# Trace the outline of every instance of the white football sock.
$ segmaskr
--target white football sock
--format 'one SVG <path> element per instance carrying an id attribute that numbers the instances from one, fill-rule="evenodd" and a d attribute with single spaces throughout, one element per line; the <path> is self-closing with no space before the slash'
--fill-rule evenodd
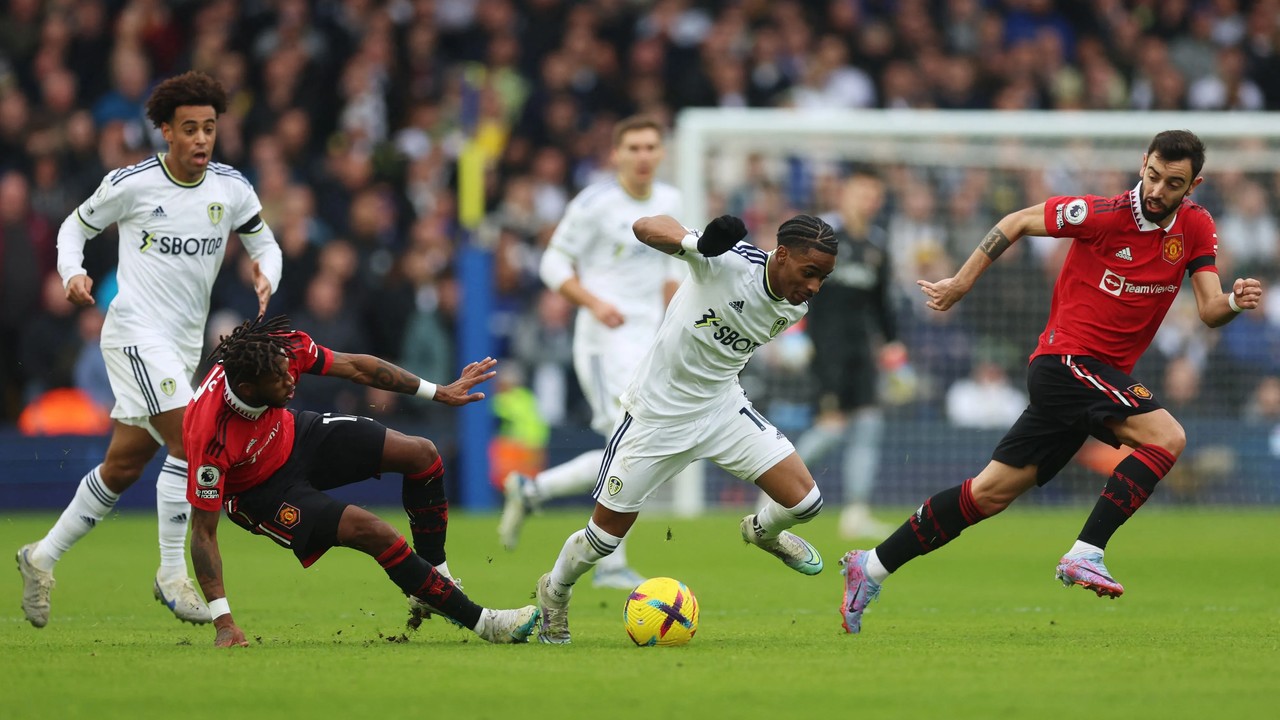
<path id="1" fill-rule="evenodd" d="M 1077 540 L 1066 554 L 1071 556 L 1087 554 L 1091 553 L 1104 554 L 1104 550 L 1092 544 Z"/>
<path id="2" fill-rule="evenodd" d="M 171 456 L 166 457 L 156 482 L 156 506 L 160 555 L 159 573 L 163 578 L 185 577 L 187 572 L 185 558 L 185 546 L 191 510 L 186 498 L 188 462 Z"/>
<path id="3" fill-rule="evenodd" d="M 796 505 L 790 508 L 784 508 L 778 503 L 771 500 L 755 517 L 755 522 L 762 531 L 761 539 L 768 539 L 775 538 L 784 530 L 801 523 L 807 522 L 817 515 L 821 509 L 823 504 L 820 489 L 815 485 L 804 498 Z"/>
<path id="4" fill-rule="evenodd" d="M 597 481 L 604 456 L 604 449 L 588 451 L 562 464 L 543 471 L 536 475 L 532 490 L 542 500 L 559 497 L 588 494 L 594 487 Z"/>
<path id="5" fill-rule="evenodd" d="M 119 496 L 107 488 L 100 476 L 101 464 L 87 473 L 81 480 L 72 500 L 45 537 L 40 541 L 29 559 L 36 567 L 46 571 L 52 570 L 54 565 L 77 541 L 91 530 L 114 508 Z"/>
<path id="6" fill-rule="evenodd" d="M 868 554 L 868 558 L 866 566 L 866 573 L 869 578 L 877 583 L 882 583 L 891 573 L 887 570 L 878 557 L 876 550 L 872 549 Z"/>
<path id="7" fill-rule="evenodd" d="M 623 538 L 611 535 L 589 520 L 586 528 L 575 533 L 566 540 L 550 574 L 550 591 L 566 601 L 573 585 L 602 558 L 613 553 Z"/>
<path id="8" fill-rule="evenodd" d="M 607 571 L 622 570 L 627 568 L 628 564 L 626 553 L 627 544 L 625 538 L 622 538 L 614 552 L 600 559 L 597 564 L 598 571 Z"/>
<path id="9" fill-rule="evenodd" d="M 438 573 L 451 580 L 451 581 L 455 580 L 450 572 L 446 561 L 434 566 Z"/>

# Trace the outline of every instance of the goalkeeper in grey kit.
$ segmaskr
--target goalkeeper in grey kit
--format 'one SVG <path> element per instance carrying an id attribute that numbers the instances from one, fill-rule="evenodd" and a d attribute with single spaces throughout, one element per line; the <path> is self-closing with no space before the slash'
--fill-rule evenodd
<path id="1" fill-rule="evenodd" d="M 535 590 L 543 615 L 538 639 L 544 643 L 569 643 L 568 606 L 574 583 L 601 559 L 611 554 L 632 526 L 644 502 L 655 490 L 695 460 L 708 459 L 741 479 L 757 484 L 772 500 L 763 509 L 742 519 L 740 528 L 743 539 L 778 557 L 789 567 L 805 575 L 816 575 L 824 568 L 820 554 L 810 544 L 787 529 L 816 517 L 822 506 L 821 494 L 790 441 L 754 408 L 738 383 L 738 375 L 756 349 L 802 319 L 810 301 L 835 267 L 837 244 L 832 227 L 817 217 L 799 214 L 779 226 L 776 251 L 767 253 L 742 240 L 748 235 L 742 220 L 726 215 L 713 220 L 702 233 L 688 229 L 669 216 L 643 217 L 632 228 L 641 243 L 687 262 L 691 274 L 673 298 L 653 346 L 646 353 L 621 401 L 625 412 L 608 442 L 594 493 L 597 503 L 585 528 L 568 537 L 551 571 L 541 577 Z"/>

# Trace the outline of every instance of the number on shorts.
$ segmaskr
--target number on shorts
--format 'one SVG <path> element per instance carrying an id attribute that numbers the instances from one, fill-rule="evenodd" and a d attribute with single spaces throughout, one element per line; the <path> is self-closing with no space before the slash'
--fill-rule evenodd
<path id="1" fill-rule="evenodd" d="M 325 412 L 323 415 L 322 424 L 329 424 L 330 422 L 349 421 L 355 421 L 359 418 L 357 416 Z"/>
<path id="2" fill-rule="evenodd" d="M 747 406 L 739 409 L 739 414 L 742 414 L 750 420 L 762 431 L 766 429 L 766 425 L 764 419 Z"/>

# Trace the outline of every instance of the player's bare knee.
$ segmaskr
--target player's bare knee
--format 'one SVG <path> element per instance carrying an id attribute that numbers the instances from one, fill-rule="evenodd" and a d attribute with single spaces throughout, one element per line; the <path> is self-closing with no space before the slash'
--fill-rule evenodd
<path id="1" fill-rule="evenodd" d="M 145 468 L 145 463 L 126 458 L 122 459 L 108 457 L 102 464 L 99 474 L 103 482 L 109 490 L 117 494 L 121 493 L 126 490 L 140 478 Z"/>
<path id="2" fill-rule="evenodd" d="M 375 555 L 384 551 L 397 541 L 401 535 L 393 526 L 371 514 L 362 514 L 352 518 L 350 523 L 344 520 L 342 525 L 339 540 L 342 544 Z"/>
<path id="3" fill-rule="evenodd" d="M 985 473 L 981 474 L 972 481 L 970 488 L 973 498 L 979 509 L 986 516 L 994 515 L 1006 509 L 1022 494 L 1035 485 L 1035 476 L 1034 467 L 1010 476 L 987 477 Z"/>
<path id="4" fill-rule="evenodd" d="M 385 471 L 409 474 L 420 473 L 432 466 L 440 456 L 436 445 L 428 438 L 406 435 L 389 429 L 381 469 Z"/>
<path id="5" fill-rule="evenodd" d="M 440 456 L 438 449 L 434 442 L 424 437 L 415 437 L 417 448 L 417 456 L 421 463 L 421 467 L 426 468 L 434 464 Z"/>
<path id="6" fill-rule="evenodd" d="M 991 485 L 980 485 L 975 481 L 971 487 L 973 498 L 980 511 L 988 517 L 999 513 L 1008 507 L 1018 495 L 1008 490 Z"/>
<path id="7" fill-rule="evenodd" d="M 1172 421 L 1162 428 L 1154 443 L 1167 451 L 1176 458 L 1179 457 L 1186 447 L 1186 436 L 1185 431 L 1181 425 L 1176 421 Z"/>

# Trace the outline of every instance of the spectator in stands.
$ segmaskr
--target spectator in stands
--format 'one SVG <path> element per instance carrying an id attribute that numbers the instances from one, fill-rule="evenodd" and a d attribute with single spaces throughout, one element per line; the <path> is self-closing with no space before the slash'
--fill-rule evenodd
<path id="1" fill-rule="evenodd" d="M 955 382 L 947 390 L 945 399 L 946 415 L 949 422 L 958 427 L 980 429 L 997 429 L 1010 427 L 1027 406 L 1027 396 L 1012 383 L 1004 367 L 992 359 L 980 359 L 975 362 L 970 375 Z"/>
<path id="2" fill-rule="evenodd" d="M 31 208 L 28 181 L 24 175 L 12 170 L 0 175 L 0 334 L 5 340 L 0 346 L 0 419 L 12 423 L 22 409 L 26 375 L 40 366 L 22 367 L 21 358 L 23 328 L 40 307 L 42 282 L 52 266 L 54 235 L 53 226 Z"/>
<path id="3" fill-rule="evenodd" d="M 1280 260 L 1280 228 L 1272 211 L 1274 203 L 1269 201 L 1266 190 L 1256 181 L 1245 179 L 1229 196 L 1229 207 L 1218 219 L 1220 262 L 1235 272 L 1247 274 L 1275 271 Z"/>
<path id="4" fill-rule="evenodd" d="M 59 387 L 71 387 L 75 385 L 74 370 L 83 345 L 78 331 L 77 307 L 66 298 L 60 276 L 52 270 L 45 275 L 42 284 L 39 311 L 33 310 L 26 320 L 16 343 L 23 367 L 32 369 L 32 377 L 27 378 L 24 400 L 28 400 L 48 390 Z"/>

